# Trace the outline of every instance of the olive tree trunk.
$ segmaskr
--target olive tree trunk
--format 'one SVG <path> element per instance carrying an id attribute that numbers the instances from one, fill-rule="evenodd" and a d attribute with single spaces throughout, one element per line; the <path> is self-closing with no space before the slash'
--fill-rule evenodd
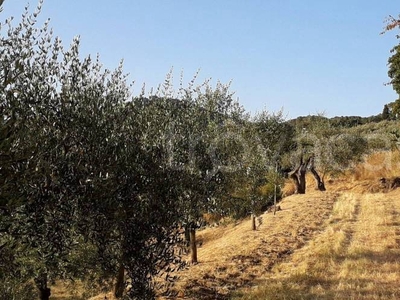
<path id="1" fill-rule="evenodd" d="M 276 214 L 277 208 L 277 186 L 275 183 L 274 188 L 274 215 Z"/>
<path id="2" fill-rule="evenodd" d="M 191 225 L 190 232 L 190 244 L 191 262 L 194 264 L 198 262 L 197 257 L 197 252 L 196 235 L 196 230 L 193 225 L 192 227 Z"/>
<path id="3" fill-rule="evenodd" d="M 38 287 L 40 300 L 48 300 L 50 299 L 51 291 L 49 287 L 48 286 L 48 280 L 47 275 L 48 274 L 44 273 L 37 278 L 35 280 L 36 287 Z"/>
<path id="4" fill-rule="evenodd" d="M 307 167 L 309 163 L 311 158 L 310 158 L 305 162 L 303 161 L 303 157 L 301 157 L 299 166 L 293 171 L 290 174 L 290 178 L 292 178 L 296 186 L 296 193 L 301 194 L 305 194 L 306 190 L 306 181 L 305 174 L 306 176 Z"/>
<path id="5" fill-rule="evenodd" d="M 256 229 L 256 216 L 253 212 L 251 215 L 251 222 L 252 230 L 255 231 Z"/>
<path id="6" fill-rule="evenodd" d="M 121 263 L 120 267 L 119 267 L 115 285 L 114 294 L 114 295 L 117 299 L 122 298 L 125 290 L 125 269 L 123 264 Z"/>
<path id="7" fill-rule="evenodd" d="M 312 157 L 310 161 L 310 166 L 309 168 L 314 177 L 316 181 L 317 187 L 318 190 L 322 191 L 326 191 L 326 190 L 323 179 L 322 180 L 318 173 L 315 169 L 314 162 L 314 157 Z"/>

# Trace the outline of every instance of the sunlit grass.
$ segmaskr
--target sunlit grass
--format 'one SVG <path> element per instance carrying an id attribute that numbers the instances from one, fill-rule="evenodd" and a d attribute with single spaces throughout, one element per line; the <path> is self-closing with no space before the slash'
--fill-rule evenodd
<path id="1" fill-rule="evenodd" d="M 228 222 L 220 226 L 199 231 L 198 238 L 201 243 L 198 250 L 199 263 L 178 274 L 180 278 L 176 284 L 177 297 L 169 299 L 213 299 L 209 297 L 227 297 L 231 295 L 234 300 L 304 299 L 400 299 L 398 284 L 400 280 L 400 190 L 371 193 L 371 185 L 382 175 L 387 177 L 394 176 L 400 169 L 381 168 L 382 173 L 373 172 L 372 168 L 359 165 L 353 174 L 328 184 L 328 193 L 315 192 L 315 184 L 312 178 L 308 178 L 307 194 L 288 197 L 280 203 L 282 210 L 275 215 L 268 213 L 262 215 L 262 222 L 257 231 L 252 231 L 249 219 L 238 222 Z M 379 165 L 385 162 L 393 161 L 392 166 L 400 160 L 400 154 L 377 153 L 370 157 L 369 164 Z M 68 297 L 68 292 L 54 290 L 55 300 L 74 299 Z M 105 295 L 99 295 L 92 300 L 103 300 Z M 114 299 L 110 292 L 107 299 Z"/>
<path id="2" fill-rule="evenodd" d="M 239 295 L 235 299 L 345 299 L 400 299 L 400 292 L 398 286 L 400 279 L 400 266 L 399 223 L 400 201 L 399 192 L 393 192 L 389 194 L 362 195 L 350 194 L 341 197 L 334 207 L 330 223 L 326 230 L 308 245 L 293 255 L 290 260 L 275 267 L 274 272 L 260 287 Z"/>
<path id="3" fill-rule="evenodd" d="M 400 176 L 400 151 L 385 151 L 383 152 L 377 152 L 370 155 L 365 159 L 365 162 L 358 164 L 355 168 L 350 171 L 354 180 L 374 180 L 383 177 L 389 178 L 395 176 Z"/>

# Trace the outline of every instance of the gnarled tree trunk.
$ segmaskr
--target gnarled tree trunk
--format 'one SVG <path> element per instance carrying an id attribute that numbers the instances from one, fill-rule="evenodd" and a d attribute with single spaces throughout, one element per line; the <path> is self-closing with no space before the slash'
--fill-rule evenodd
<path id="1" fill-rule="evenodd" d="M 314 157 L 311 157 L 310 162 L 310 170 L 314 177 L 315 178 L 318 190 L 322 191 L 326 191 L 326 190 L 323 179 L 321 179 L 321 178 L 315 169 L 314 162 Z"/>
<path id="2" fill-rule="evenodd" d="M 295 170 L 290 173 L 290 178 L 292 178 L 296 186 L 296 193 L 301 194 L 305 194 L 306 190 L 306 181 L 305 177 L 307 169 L 307 165 L 309 164 L 311 158 L 309 158 L 305 163 L 303 160 L 303 156 L 301 156 L 299 165 Z"/>

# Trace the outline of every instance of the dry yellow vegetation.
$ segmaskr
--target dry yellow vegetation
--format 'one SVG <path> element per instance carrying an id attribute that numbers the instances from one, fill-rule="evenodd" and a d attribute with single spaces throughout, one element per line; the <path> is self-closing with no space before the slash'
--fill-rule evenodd
<path id="1" fill-rule="evenodd" d="M 315 191 L 313 187 L 314 182 L 309 179 L 307 195 L 290 195 L 280 202 L 281 210 L 274 214 L 269 212 L 260 216 L 257 231 L 251 231 L 251 220 L 227 223 L 218 227 L 198 231 L 199 246 L 198 250 L 199 264 L 189 266 L 177 274 L 179 278 L 174 287 L 175 296 L 167 298 L 160 295 L 159 299 L 233 299 L 237 300 L 298 299 L 400 299 L 400 189 L 392 190 L 382 189 L 378 178 L 400 175 L 400 166 L 395 172 L 399 158 L 398 154 L 379 153 L 369 157 L 367 163 L 358 165 L 344 178 L 333 179 L 327 182 L 327 192 Z M 102 300 L 105 295 L 100 295 L 91 299 Z M 107 299 L 114 299 L 109 293 Z M 69 299 L 55 297 L 52 299 Z M 391 166 L 386 168 L 385 163 Z"/>
<path id="2" fill-rule="evenodd" d="M 251 220 L 243 221 L 237 224 L 233 223 L 215 228 L 210 228 L 200 231 L 198 236 L 203 245 L 198 249 L 199 263 L 195 265 L 190 266 L 179 274 L 180 278 L 175 287 L 177 294 L 173 299 L 229 299 L 231 294 L 241 288 L 250 287 L 260 284 L 269 276 L 273 267 L 289 258 L 295 250 L 300 249 L 322 231 L 335 203 L 337 193 L 324 193 L 313 191 L 306 195 L 292 195 L 280 203 L 281 209 L 275 215 L 271 212 L 260 215 L 261 223 L 256 231 L 251 230 Z"/>
<path id="3" fill-rule="evenodd" d="M 335 204 L 331 215 L 323 232 L 317 235 L 308 245 L 297 251 L 286 261 L 275 266 L 259 288 L 248 290 L 238 295 L 235 299 L 381 299 L 400 299 L 400 190 L 384 194 L 379 193 L 373 194 L 343 193 Z"/>

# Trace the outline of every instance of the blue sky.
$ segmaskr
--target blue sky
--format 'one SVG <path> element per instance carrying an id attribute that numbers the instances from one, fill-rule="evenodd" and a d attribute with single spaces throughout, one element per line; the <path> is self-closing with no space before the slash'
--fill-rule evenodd
<path id="1" fill-rule="evenodd" d="M 124 58 L 124 69 L 136 83 L 135 92 L 140 92 L 143 82 L 149 88 L 163 82 L 166 74 L 173 66 L 175 83 L 178 89 L 180 74 L 183 70 L 185 80 L 189 82 L 200 68 L 199 85 L 205 78 L 212 78 L 212 83 L 233 81 L 231 88 L 247 111 L 255 112 L 263 110 L 276 111 L 282 108 L 289 118 L 323 112 L 329 117 L 347 115 L 369 116 L 380 113 L 384 104 L 395 100 L 397 96 L 390 86 L 383 86 L 387 80 L 387 60 L 390 55 L 390 50 L 397 42 L 394 31 L 380 36 L 386 16 L 400 14 L 399 0 L 263 0 L 204 0 L 200 1 L 182 0 L 142 0 L 124 1 L 84 0 L 80 1 L 60 0 L 45 0 L 40 18 L 50 18 L 55 35 L 61 38 L 66 47 L 75 35 L 81 35 L 82 55 L 99 55 L 105 67 L 113 69 Z M 0 18 L 15 16 L 18 21 L 27 2 L 23 0 L 5 0 Z M 36 6 L 37 0 L 30 0 L 31 10 Z"/>

